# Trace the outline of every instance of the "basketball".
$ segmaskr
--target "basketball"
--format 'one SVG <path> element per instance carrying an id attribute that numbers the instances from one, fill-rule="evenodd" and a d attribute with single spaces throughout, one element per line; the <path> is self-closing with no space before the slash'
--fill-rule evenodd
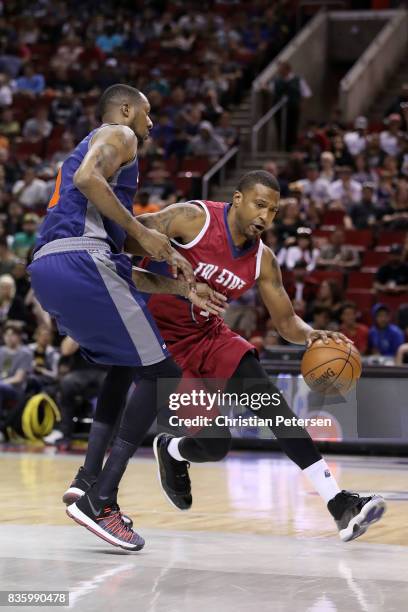
<path id="1" fill-rule="evenodd" d="M 314 391 L 328 395 L 345 394 L 353 389 L 361 375 L 362 367 L 360 354 L 351 342 L 349 345 L 344 342 L 339 344 L 330 338 L 327 344 L 320 340 L 315 341 L 309 349 L 304 353 L 301 364 L 301 373 L 307 385 Z"/>

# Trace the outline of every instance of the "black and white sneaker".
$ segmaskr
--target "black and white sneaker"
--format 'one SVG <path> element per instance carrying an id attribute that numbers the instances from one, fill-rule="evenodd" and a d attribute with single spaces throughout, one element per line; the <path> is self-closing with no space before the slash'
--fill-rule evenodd
<path id="1" fill-rule="evenodd" d="M 96 477 L 89 473 L 84 467 L 80 467 L 77 474 L 69 487 L 65 492 L 62 498 L 63 504 L 70 505 L 78 501 L 85 493 L 89 491 L 96 481 Z M 131 518 L 125 514 L 122 514 L 123 521 L 130 527 L 134 526 Z"/>
<path id="2" fill-rule="evenodd" d="M 158 466 L 158 478 L 164 493 L 172 505 L 181 510 L 186 510 L 190 509 L 192 504 L 191 485 L 188 469 L 190 465 L 188 461 L 179 461 L 174 459 L 169 453 L 167 449 L 170 442 L 173 436 L 163 433 L 155 437 L 153 444 L 153 448 Z"/>
<path id="3" fill-rule="evenodd" d="M 343 490 L 327 503 L 328 509 L 335 521 L 339 530 L 339 535 L 342 541 L 346 542 L 354 539 L 365 533 L 369 526 L 380 520 L 386 509 L 386 504 L 384 499 L 380 495 L 375 495 L 368 497 L 360 497 L 358 493 L 353 493 Z"/>
<path id="4" fill-rule="evenodd" d="M 138 551 L 142 549 L 145 543 L 144 539 L 140 536 L 127 524 L 123 520 L 123 516 L 115 499 L 103 501 L 96 496 L 92 488 L 90 492 L 80 497 L 78 501 L 68 506 L 66 510 L 67 515 L 79 524 L 83 526 L 96 535 L 112 545 L 120 547 L 126 550 Z"/>

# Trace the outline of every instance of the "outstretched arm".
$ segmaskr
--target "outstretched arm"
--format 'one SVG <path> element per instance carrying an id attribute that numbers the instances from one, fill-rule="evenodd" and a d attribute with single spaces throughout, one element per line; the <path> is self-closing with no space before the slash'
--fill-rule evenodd
<path id="1" fill-rule="evenodd" d="M 140 268 L 133 267 L 132 273 L 132 277 L 137 289 L 143 292 L 154 294 L 164 294 L 179 295 L 188 299 L 198 307 L 216 315 L 222 315 L 225 308 L 226 297 L 212 289 L 204 283 L 197 283 L 194 289 L 191 289 L 190 284 L 181 279 L 174 279 L 161 275 L 156 274 Z"/>
<path id="2" fill-rule="evenodd" d="M 124 229 L 126 233 L 138 241 L 148 254 L 159 260 L 167 260 L 171 254 L 171 248 L 167 237 L 154 231 L 148 229 L 137 220 L 131 214 L 121 203 L 109 185 L 108 180 L 118 171 L 121 166 L 134 158 L 137 151 L 137 139 L 134 133 L 127 126 L 106 126 L 95 134 L 92 140 L 87 153 L 78 169 L 74 175 L 74 184 L 95 206 L 106 217 L 114 221 Z"/>
<path id="3" fill-rule="evenodd" d="M 307 344 L 309 347 L 316 339 L 321 339 L 326 343 L 330 337 L 339 342 L 343 341 L 350 342 L 343 334 L 336 332 L 321 330 L 315 330 L 306 323 L 295 313 L 291 302 L 283 285 L 281 273 L 278 263 L 274 254 L 269 248 L 264 246 L 261 263 L 261 269 L 258 284 L 261 296 L 275 326 L 279 334 L 285 339 L 290 342 L 298 344 Z"/>

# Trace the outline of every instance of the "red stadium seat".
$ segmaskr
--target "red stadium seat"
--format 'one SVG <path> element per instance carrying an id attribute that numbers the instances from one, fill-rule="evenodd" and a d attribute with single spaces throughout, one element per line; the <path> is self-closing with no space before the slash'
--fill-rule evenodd
<path id="1" fill-rule="evenodd" d="M 339 226 L 343 227 L 343 220 L 346 212 L 339 210 L 328 210 L 323 214 L 322 224 L 324 225 Z"/>
<path id="2" fill-rule="evenodd" d="M 320 283 L 325 280 L 335 280 L 341 289 L 344 284 L 344 276 L 343 272 L 334 270 L 315 270 L 310 273 L 309 278 L 314 280 L 315 282 Z"/>
<path id="3" fill-rule="evenodd" d="M 36 142 L 24 140 L 15 143 L 14 152 L 18 159 L 24 159 L 32 155 L 36 155 L 40 157 L 44 154 L 45 141 L 42 139 Z"/>
<path id="4" fill-rule="evenodd" d="M 365 251 L 363 257 L 362 268 L 370 268 L 373 272 L 380 266 L 384 264 L 387 260 L 387 255 L 382 252 L 374 251 Z"/>
<path id="5" fill-rule="evenodd" d="M 346 295 L 346 299 L 355 303 L 359 311 L 363 312 L 364 311 L 370 311 L 372 306 L 374 302 L 374 293 L 369 290 L 356 290 L 350 289 L 352 290 L 347 290 Z"/>
<path id="6" fill-rule="evenodd" d="M 379 236 L 378 242 L 377 246 L 390 246 L 395 243 L 401 244 L 404 242 L 407 232 L 399 231 L 382 231 Z"/>
<path id="7" fill-rule="evenodd" d="M 396 313 L 400 306 L 404 304 L 408 304 L 408 292 L 406 293 L 397 295 L 380 292 L 376 294 L 376 302 L 386 304 L 390 308 L 392 312 L 395 318 Z"/>
<path id="8" fill-rule="evenodd" d="M 196 172 L 202 175 L 206 173 L 210 166 L 210 163 L 207 157 L 187 157 L 183 159 L 180 170 L 184 172 Z"/>
<path id="9" fill-rule="evenodd" d="M 348 276 L 348 289 L 358 290 L 365 289 L 371 289 L 373 285 L 375 274 L 370 272 L 351 271 Z"/>
<path id="10" fill-rule="evenodd" d="M 345 243 L 362 249 L 368 248 L 372 245 L 373 241 L 373 235 L 372 230 L 369 229 L 365 230 L 345 230 Z"/>

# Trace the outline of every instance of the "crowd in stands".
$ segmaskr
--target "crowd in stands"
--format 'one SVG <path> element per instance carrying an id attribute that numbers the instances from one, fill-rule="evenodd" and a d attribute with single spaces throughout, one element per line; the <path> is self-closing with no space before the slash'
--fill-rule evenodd
<path id="1" fill-rule="evenodd" d="M 315 327 L 340 330 L 353 340 L 363 355 L 380 357 L 385 362 L 395 359 L 396 363 L 408 363 L 408 82 L 386 112 L 382 123 L 371 123 L 367 117 L 357 117 L 352 126 L 344 125 L 336 115 L 326 122 L 310 122 L 301 133 L 286 162 L 270 161 L 263 167 L 279 177 L 282 197 L 279 214 L 272 228 L 263 239 L 273 249 L 282 268 L 285 285 L 296 311 Z M 253 339 L 264 356 L 271 357 L 271 350 L 283 343 L 274 330 L 256 294 L 232 305 L 226 319 L 232 326 Z"/>
<path id="2" fill-rule="evenodd" d="M 156 0 L 107 0 L 102 3 L 93 0 L 56 2 L 48 0 L 0 2 L 0 322 L 2 326 L 0 334 L 0 431 L 5 431 L 10 407 L 23 400 L 27 393 L 46 389 L 63 407 L 62 433 L 67 439 L 71 435 L 73 407 L 77 398 L 95 394 L 102 374 L 81 360 L 77 348 L 59 337 L 51 320 L 42 310 L 31 291 L 27 267 L 39 224 L 54 190 L 58 170 L 75 145 L 100 123 L 97 113 L 97 101 L 102 91 L 114 83 L 125 82 L 144 92 L 149 99 L 154 127 L 151 138 L 139 152 L 139 167 L 143 189 L 136 195 L 135 212 L 154 210 L 169 203 L 190 197 L 193 189 L 200 189 L 200 177 L 230 146 L 239 141 L 239 132 L 231 123 L 231 110 L 238 104 L 253 78 L 282 48 L 294 33 L 295 12 L 293 0 L 240 2 L 233 0 L 176 1 Z"/>

